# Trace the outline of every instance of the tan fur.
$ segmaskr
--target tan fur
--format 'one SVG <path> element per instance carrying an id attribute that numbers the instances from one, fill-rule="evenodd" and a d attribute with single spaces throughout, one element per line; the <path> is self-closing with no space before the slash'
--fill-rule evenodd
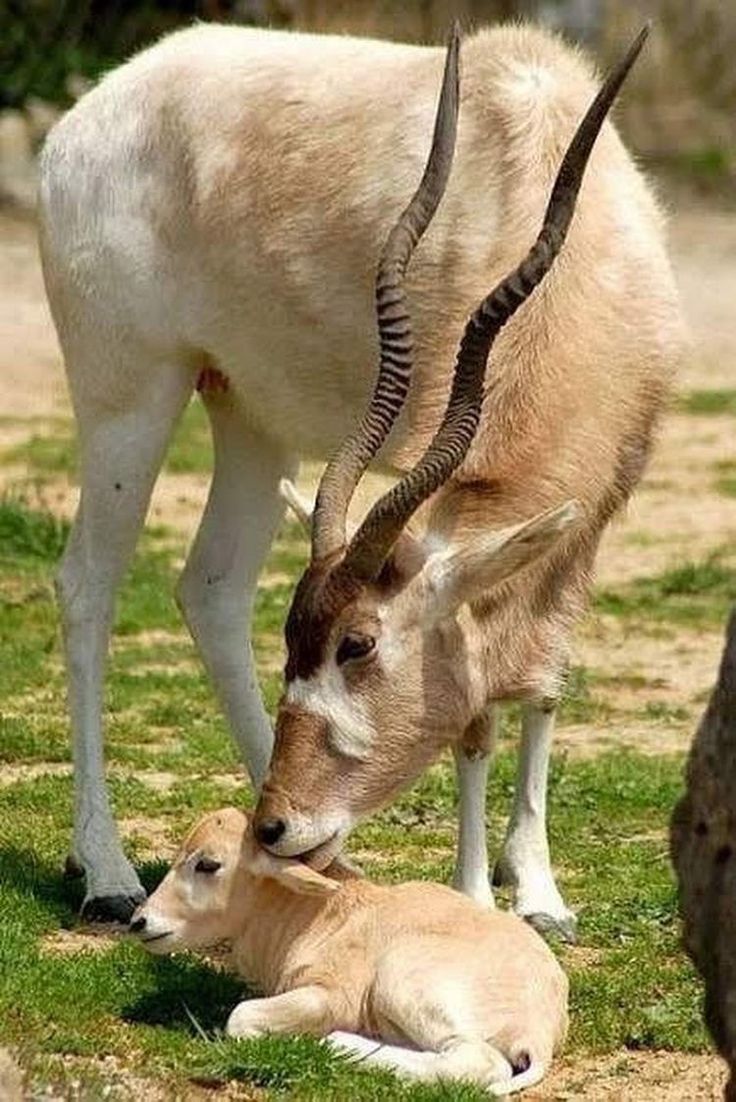
<path id="1" fill-rule="evenodd" d="M 228 1030 L 237 1035 L 253 1036 L 263 1032 L 309 1032 L 324 1036 L 338 1029 L 442 1056 L 424 1062 L 425 1078 L 445 1073 L 471 1077 L 484 1085 L 513 1090 L 509 1067 L 526 1052 L 538 1080 L 544 1073 L 566 1033 L 567 980 L 551 952 L 532 929 L 512 914 L 487 912 L 453 890 L 425 882 L 382 887 L 358 878 L 334 882 L 295 863 L 265 855 L 252 840 L 246 815 L 232 808 L 208 814 L 189 834 L 164 881 L 133 918 L 147 921 L 141 939 L 169 930 L 171 935 L 150 941 L 149 949 L 165 953 L 181 948 L 203 948 L 225 940 L 232 942 L 232 967 L 274 998 L 246 1001 L 232 1012 Z M 204 854 L 223 863 L 216 874 L 192 872 L 192 864 Z M 301 875 L 312 876 L 305 893 Z"/>
<path id="2" fill-rule="evenodd" d="M 276 748 L 258 817 L 283 819 L 291 829 L 289 801 L 310 804 L 316 819 L 336 819 L 341 806 L 346 823 L 385 802 L 416 777 L 443 745 L 455 741 L 492 700 L 525 699 L 546 707 L 557 698 L 567 659 L 569 632 L 584 604 L 600 533 L 640 478 L 682 336 L 678 305 L 661 240 L 661 216 L 611 126 L 606 124 L 591 159 L 568 241 L 551 273 L 500 335 L 491 355 L 482 421 L 467 459 L 425 511 L 428 564 L 418 577 L 391 581 L 340 601 L 317 599 L 293 643 L 287 632 L 291 666 L 294 648 L 308 646 L 318 670 L 297 693 L 302 713 L 282 712 Z M 481 33 L 464 44 L 458 157 L 444 201 L 428 236 L 435 249 L 452 224 L 460 267 L 426 269 L 431 246 L 419 251 L 409 277 L 418 341 L 416 376 L 396 453 L 401 463 L 413 460 L 429 440 L 446 398 L 449 376 L 437 368 L 450 364 L 468 307 L 516 264 L 534 238 L 567 142 L 596 89 L 586 63 L 557 41 L 529 28 L 507 28 Z M 316 725 L 308 718 L 315 709 L 330 721 L 323 687 L 308 685 L 325 679 L 340 638 L 379 621 L 372 661 L 343 667 L 344 687 L 367 732 L 352 741 L 360 748 L 373 730 L 377 761 L 347 764 L 325 754 L 324 722 Z M 572 498 L 578 504 L 575 523 L 560 526 L 512 571 L 495 569 L 494 553 L 483 534 L 524 520 Z M 425 595 L 436 596 L 437 559 L 432 548 L 454 548 L 446 573 L 453 593 L 468 561 L 466 595 L 440 617 L 441 600 L 430 610 Z M 286 833 L 277 852 L 296 852 L 307 832 Z M 467 201 L 476 186 L 477 209 L 471 215 Z M 287 701 L 297 702 L 288 685 L 293 676 L 287 664 Z M 333 728 L 348 705 L 334 708 Z M 475 175 L 481 164 L 487 173 L 483 185 Z M 486 226 L 474 233 L 481 209 Z M 452 278 L 462 270 L 462 291 Z M 318 824 L 312 840 L 325 833 Z"/>

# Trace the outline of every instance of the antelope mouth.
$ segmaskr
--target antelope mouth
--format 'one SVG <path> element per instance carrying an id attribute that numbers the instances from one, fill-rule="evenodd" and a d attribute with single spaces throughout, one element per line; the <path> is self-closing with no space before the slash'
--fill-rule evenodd
<path id="1" fill-rule="evenodd" d="M 298 855 L 299 860 L 317 871 L 324 871 L 340 851 L 343 839 L 343 831 L 337 830 L 320 844 L 308 850 L 304 851 Z"/>

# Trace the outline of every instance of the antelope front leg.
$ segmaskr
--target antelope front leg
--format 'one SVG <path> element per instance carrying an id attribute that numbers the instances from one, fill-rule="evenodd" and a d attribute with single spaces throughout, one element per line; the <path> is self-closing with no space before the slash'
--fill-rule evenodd
<path id="1" fill-rule="evenodd" d="M 492 706 L 468 726 L 459 745 L 453 748 L 458 781 L 459 799 L 459 824 L 455 873 L 453 877 L 453 886 L 483 906 L 491 908 L 495 906 L 488 874 L 488 861 L 485 806 L 487 777 L 491 758 L 495 745 L 499 708 Z"/>
<path id="2" fill-rule="evenodd" d="M 335 1020 L 330 993 L 326 988 L 314 985 L 302 987 L 270 998 L 245 1000 L 237 1005 L 229 1016 L 226 1027 L 228 1035 L 238 1038 L 254 1037 L 269 1033 L 308 1033 L 320 1036 L 328 1035 L 335 1027 Z"/>
<path id="3" fill-rule="evenodd" d="M 553 932 L 573 944 L 576 939 L 576 918 L 566 906 L 555 883 L 551 867 L 546 825 L 546 803 L 549 761 L 554 728 L 555 708 L 529 704 L 524 707 L 518 771 L 513 805 L 502 856 L 496 867 L 494 882 L 512 886 L 515 892 L 514 911 L 542 932 Z"/>
<path id="4" fill-rule="evenodd" d="M 86 873 L 86 892 L 82 910 L 84 919 L 127 923 L 145 894 L 134 869 L 123 852 L 106 788 L 103 746 L 103 677 L 113 617 L 115 594 L 134 549 L 170 434 L 191 392 L 191 376 L 186 366 L 147 358 L 146 349 L 108 338 L 105 347 L 90 344 L 80 351 L 65 345 L 66 356 L 80 374 L 91 380 L 99 378 L 100 393 L 75 398 L 80 440 L 82 489 L 80 505 L 56 580 L 64 636 L 73 737 L 75 807 L 74 818 L 73 863 Z M 105 388 L 104 380 L 116 380 Z"/>

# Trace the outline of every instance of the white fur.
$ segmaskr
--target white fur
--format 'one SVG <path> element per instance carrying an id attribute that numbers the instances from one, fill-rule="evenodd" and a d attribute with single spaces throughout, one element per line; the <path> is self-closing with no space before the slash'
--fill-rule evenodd
<path id="1" fill-rule="evenodd" d="M 555 882 L 551 866 L 546 829 L 546 804 L 548 771 L 554 728 L 555 712 L 528 705 L 523 710 L 520 762 L 512 810 L 500 865 L 504 880 L 512 884 L 515 890 L 515 911 L 522 916 L 546 915 L 557 921 L 561 929 L 574 935 L 575 917 L 565 904 Z"/>
<path id="2" fill-rule="evenodd" d="M 337 752 L 355 760 L 366 760 L 370 758 L 375 746 L 376 732 L 365 704 L 361 699 L 350 694 L 341 671 L 331 656 L 318 673 L 307 679 L 296 678 L 287 685 L 286 698 L 289 703 L 298 705 L 328 721 L 330 742 Z"/>
<path id="3" fill-rule="evenodd" d="M 421 177 L 430 139 L 444 51 L 358 39 L 274 33 L 209 25 L 173 34 L 103 79 L 54 127 L 42 156 L 39 211 L 43 263 L 50 303 L 65 359 L 80 438 L 82 501 L 58 577 L 68 672 L 75 769 L 74 851 L 87 873 L 87 898 L 143 895 L 138 878 L 123 853 L 105 789 L 102 710 L 104 669 L 117 588 L 134 550 L 166 446 L 202 368 L 215 367 L 228 379 L 228 391 L 204 396 L 215 440 L 215 471 L 206 511 L 179 586 L 179 602 L 256 788 L 270 759 L 272 732 L 259 692 L 249 635 L 257 578 L 282 512 L 277 488 L 302 456 L 326 457 L 353 427 L 369 392 L 375 368 L 374 264 L 384 236 Z M 533 240 L 547 196 L 550 167 L 591 98 L 594 82 L 582 59 L 533 28 L 503 28 L 468 38 L 462 48 L 463 97 L 456 158 L 447 193 L 414 259 L 409 278 L 415 317 L 415 383 L 382 460 L 401 470 L 434 433 L 463 318 Z M 655 207 L 608 125 L 596 146 L 559 277 L 559 300 L 545 361 L 562 356 L 552 375 L 557 393 L 570 363 L 557 320 L 573 302 L 585 352 L 573 359 L 575 385 L 614 410 L 634 405 L 633 387 L 680 347 L 679 319 Z M 329 720 L 337 749 L 358 760 L 375 751 L 375 731 L 331 670 L 302 697 Z M 607 247 L 605 286 L 627 289 L 617 311 L 616 346 L 591 340 L 605 334 L 573 274 L 597 249 L 602 233 Z M 513 365 L 538 363 L 520 315 L 494 348 L 497 374 L 514 382 Z M 599 430 L 595 404 L 599 484 L 606 485 L 606 447 L 617 448 L 617 435 Z M 636 353 L 628 345 L 615 360 L 627 317 L 635 317 Z M 483 422 L 479 457 L 496 429 Z"/>

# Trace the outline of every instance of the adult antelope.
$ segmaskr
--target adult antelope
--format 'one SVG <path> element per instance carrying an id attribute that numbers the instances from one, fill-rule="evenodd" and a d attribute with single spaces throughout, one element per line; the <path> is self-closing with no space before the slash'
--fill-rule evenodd
<path id="1" fill-rule="evenodd" d="M 407 279 L 416 335 L 413 353 L 402 287 L 405 266 L 447 183 L 455 133 L 457 42 L 450 49 L 429 167 L 417 196 L 388 238 L 377 282 L 382 371 L 369 413 L 326 470 L 317 503 L 311 565 L 299 586 L 286 631 L 289 654 L 274 762 L 258 811 L 260 839 L 277 853 L 306 853 L 318 864 L 337 849 L 355 817 L 383 804 L 450 743 L 456 750 L 460 782 L 459 887 L 490 903 L 482 805 L 496 699 L 525 700 L 519 784 L 502 865 L 517 886 L 516 910 L 569 927 L 570 918 L 550 872 L 544 820 L 547 757 L 568 629 L 581 604 L 600 531 L 639 477 L 680 336 L 678 311 L 655 205 L 611 127 L 604 127 L 565 250 L 553 272 L 495 344 L 491 386 L 481 406 L 482 370 L 493 328 L 524 299 L 559 249 L 594 135 L 640 43 L 612 77 L 573 141 L 540 244 L 467 329 L 446 421 L 425 459 L 413 468 L 437 428 L 451 383 L 452 354 L 469 307 L 525 254 L 537 231 L 554 172 L 596 85 L 586 62 L 556 39 L 530 27 L 505 27 L 478 32 L 463 45 L 463 96 L 453 176 Z M 273 746 L 247 639 L 257 575 L 282 512 L 277 489 L 301 456 L 332 454 L 354 424 L 370 390 L 375 355 L 371 286 L 377 248 L 421 175 L 442 58 L 440 49 L 202 25 L 171 36 L 103 80 L 52 131 L 41 162 L 41 242 L 48 293 L 66 362 L 81 444 L 81 504 L 58 577 L 69 672 L 75 765 L 74 855 L 87 873 L 86 915 L 126 919 L 143 891 L 121 848 L 105 790 L 102 748 L 102 681 L 116 586 L 131 555 L 168 439 L 199 378 L 215 441 L 215 471 L 205 514 L 178 587 L 179 601 L 257 789 L 262 784 Z M 380 459 L 411 474 L 376 506 L 346 550 L 343 524 L 350 492 L 396 420 Z M 427 537 L 420 543 L 401 531 L 420 499 L 430 498 Z"/>

